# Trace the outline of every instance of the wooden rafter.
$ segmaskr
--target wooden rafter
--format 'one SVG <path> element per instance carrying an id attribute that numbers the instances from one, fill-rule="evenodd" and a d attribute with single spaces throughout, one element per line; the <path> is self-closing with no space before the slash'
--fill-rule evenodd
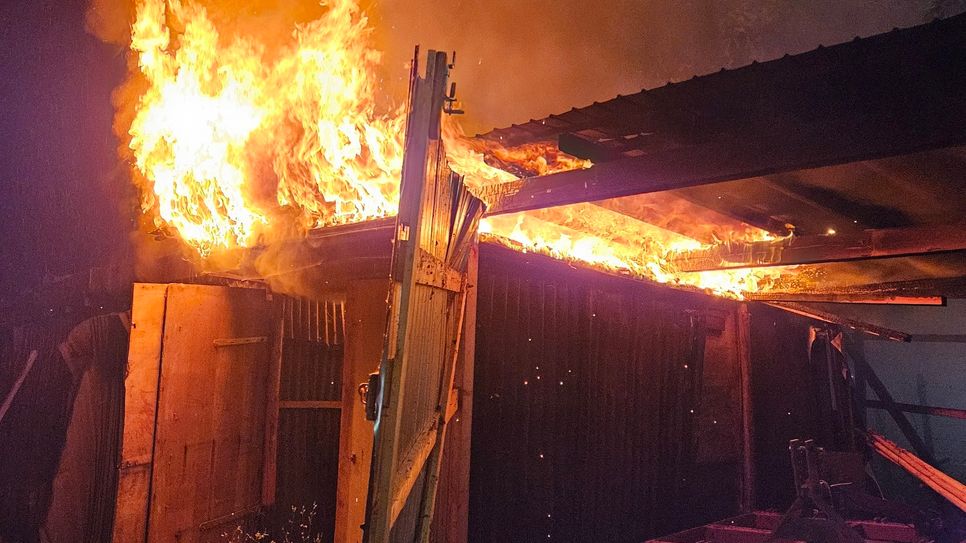
<path id="1" fill-rule="evenodd" d="M 700 271 L 741 268 L 807 264 L 917 255 L 966 250 L 966 225 L 961 224 L 871 230 L 866 230 L 859 234 L 795 236 L 771 241 L 743 242 L 730 242 L 699 250 L 682 253 L 671 260 L 679 271 Z"/>
<path id="2" fill-rule="evenodd" d="M 845 317 L 809 306 L 804 304 L 788 302 L 774 302 L 767 305 L 795 314 L 816 320 L 842 326 L 881 338 L 899 342 L 910 342 L 912 335 L 904 332 Z"/>
<path id="3" fill-rule="evenodd" d="M 892 294 L 880 295 L 870 295 L 839 293 L 817 293 L 803 292 L 799 293 L 785 292 L 746 293 L 745 298 L 751 301 L 813 303 L 877 305 L 937 306 L 943 306 L 947 303 L 944 296 L 904 296 Z"/>

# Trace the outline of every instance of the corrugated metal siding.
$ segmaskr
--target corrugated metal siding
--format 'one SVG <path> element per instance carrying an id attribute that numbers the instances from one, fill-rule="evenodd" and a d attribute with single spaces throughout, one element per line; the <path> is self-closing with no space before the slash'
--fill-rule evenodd
<path id="1" fill-rule="evenodd" d="M 737 394 L 709 402 L 706 395 L 720 389 L 720 381 L 705 387 L 703 367 L 707 335 L 706 312 L 732 311 L 734 304 L 647 287 L 492 247 L 481 248 L 478 302 L 476 366 L 471 469 L 470 541 L 480 542 L 531 541 L 642 541 L 650 536 L 726 516 L 736 511 L 738 463 L 733 454 L 716 463 L 699 463 L 697 439 L 718 439 L 702 425 L 734 424 Z M 737 425 L 719 439 L 730 451 L 741 426 Z M 721 421 L 705 409 L 721 409 Z M 717 359 L 723 359 L 719 340 Z"/>
<path id="2" fill-rule="evenodd" d="M 337 401 L 341 399 L 341 378 L 343 355 L 343 345 L 329 346 L 322 343 L 290 338 L 285 338 L 283 344 L 282 369 L 280 387 L 280 401 L 305 401 L 322 400 Z"/>
<path id="3" fill-rule="evenodd" d="M 449 360 L 449 338 L 446 333 L 449 307 L 456 296 L 446 291 L 425 285 L 416 284 L 412 287 L 410 303 L 412 308 L 411 319 L 407 326 L 412 332 L 407 335 L 407 364 L 401 411 L 404 415 L 400 421 L 398 430 L 399 454 L 395 468 L 399 468 L 409 451 L 420 444 L 424 434 L 438 419 L 437 406 L 439 399 L 443 366 Z"/>
<path id="4" fill-rule="evenodd" d="M 295 528 L 302 519 L 301 508 L 315 512 L 310 532 L 320 535 L 322 542 L 332 542 L 335 523 L 335 501 L 338 472 L 338 441 L 341 411 L 336 409 L 282 409 L 279 418 L 279 444 L 277 462 L 276 526 L 283 526 L 294 535 L 300 532 Z M 281 542 L 280 533 L 276 530 L 272 535 Z M 295 527 L 290 525 L 290 521 L 296 521 Z"/>
<path id="5" fill-rule="evenodd" d="M 0 403 L 11 390 L 32 350 L 38 350 L 38 358 L 0 424 L 0 534 L 0 538 L 12 541 L 30 541 L 35 539 L 46 515 L 51 495 L 51 487 L 66 436 L 76 384 L 58 349 L 58 345 L 81 319 L 76 316 L 63 316 L 21 326 L 0 328 Z"/>
<path id="6" fill-rule="evenodd" d="M 272 535 L 278 538 L 284 529 L 294 536 L 302 532 L 300 526 L 311 516 L 309 532 L 313 537 L 319 536 L 323 542 L 331 542 L 334 534 L 338 469 L 341 409 L 336 408 L 286 407 L 279 411 L 276 506 L 272 521 L 274 528 Z M 286 402 L 341 401 L 345 329 L 344 302 L 341 298 L 319 301 L 282 297 L 282 316 L 284 320 L 284 331 L 279 401 Z"/>

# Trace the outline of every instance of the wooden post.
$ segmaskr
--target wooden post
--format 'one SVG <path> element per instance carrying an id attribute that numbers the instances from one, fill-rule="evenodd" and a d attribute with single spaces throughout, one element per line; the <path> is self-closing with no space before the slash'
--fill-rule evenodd
<path id="1" fill-rule="evenodd" d="M 269 506 L 275 503 L 277 483 L 277 467 L 278 433 L 279 420 L 281 371 L 285 328 L 285 320 L 282 316 L 282 304 L 278 303 L 271 314 L 276 318 L 275 327 L 275 332 L 272 338 L 272 349 L 270 365 L 268 372 L 269 380 L 267 389 L 265 431 L 264 462 L 262 488 L 262 505 Z"/>
<path id="2" fill-rule="evenodd" d="M 476 319 L 479 246 L 474 245 L 468 261 L 466 300 L 463 327 L 461 352 L 455 372 L 454 386 L 458 391 L 458 409 L 446 426 L 446 433 L 434 514 L 430 534 L 430 541 L 434 543 L 465 543 L 468 537 L 469 483 L 472 417 Z"/>
<path id="3" fill-rule="evenodd" d="M 743 303 L 738 306 L 737 317 L 737 351 L 740 379 L 741 392 L 742 440 L 743 447 L 742 456 L 743 463 L 740 505 L 742 512 L 752 512 L 756 504 L 755 490 L 756 480 L 754 452 L 754 424 L 751 381 L 751 322 L 749 309 L 747 304 Z"/>
<path id="4" fill-rule="evenodd" d="M 340 448 L 335 529 L 335 541 L 343 543 L 359 543 L 363 540 L 361 526 L 364 522 L 373 440 L 373 423 L 365 419 L 365 410 L 358 393 L 358 385 L 367 381 L 370 373 L 378 370 L 383 344 L 383 336 L 386 329 L 386 304 L 389 283 L 388 278 L 382 279 L 356 280 L 349 283 L 346 295 L 346 332 L 342 384 L 342 412 L 340 426 Z"/>

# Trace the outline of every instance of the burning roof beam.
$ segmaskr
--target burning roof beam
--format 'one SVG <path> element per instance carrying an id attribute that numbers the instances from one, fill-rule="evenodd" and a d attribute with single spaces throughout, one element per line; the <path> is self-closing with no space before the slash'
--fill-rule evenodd
<path id="1" fill-rule="evenodd" d="M 793 293 L 777 292 L 775 293 L 745 293 L 745 299 L 753 301 L 776 302 L 819 303 L 846 304 L 878 305 L 939 306 L 946 306 L 946 298 L 942 296 L 905 296 L 889 294 L 885 295 L 870 295 L 835 293 Z"/>
<path id="2" fill-rule="evenodd" d="M 777 240 L 748 242 L 727 242 L 704 249 L 684 252 L 671 259 L 677 270 L 691 272 L 700 271 L 822 263 L 889 257 L 907 256 L 966 250 L 966 224 L 947 225 L 871 230 L 866 230 L 859 234 L 835 234 L 834 230 L 825 235 L 794 236 Z"/>

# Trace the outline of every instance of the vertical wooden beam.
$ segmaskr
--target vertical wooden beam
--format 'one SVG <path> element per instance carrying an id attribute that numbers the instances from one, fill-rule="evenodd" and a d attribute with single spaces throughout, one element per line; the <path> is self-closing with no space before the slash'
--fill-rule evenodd
<path id="1" fill-rule="evenodd" d="M 362 543 L 361 526 L 364 522 L 373 442 L 373 423 L 365 419 L 365 409 L 359 398 L 358 385 L 367 381 L 370 373 L 378 370 L 386 324 L 387 309 L 386 305 L 389 283 L 388 278 L 350 281 L 347 288 L 345 308 L 345 345 L 342 384 L 342 411 L 340 425 L 339 463 L 335 531 L 335 541 L 342 543 Z"/>
<path id="2" fill-rule="evenodd" d="M 142 543 L 147 540 L 148 518 L 149 513 L 160 374 L 162 343 L 166 314 L 167 284 L 135 284 L 133 290 L 131 330 L 128 358 L 128 370 L 125 380 L 124 420 L 119 465 L 118 487 L 113 536 L 113 543 Z"/>
<path id="3" fill-rule="evenodd" d="M 285 328 L 285 320 L 282 316 L 282 304 L 277 303 L 272 313 L 276 319 L 269 370 L 268 371 L 269 382 L 267 388 L 265 431 L 264 462 L 262 486 L 262 503 L 265 507 L 275 503 L 277 478 L 277 461 L 281 371 Z"/>
<path id="4" fill-rule="evenodd" d="M 472 417 L 476 319 L 479 245 L 474 245 L 468 263 L 465 314 L 463 325 L 461 354 L 457 362 L 454 385 L 459 391 L 459 406 L 454 416 L 448 421 L 436 500 L 436 508 L 431 525 L 430 538 L 431 543 L 465 543 L 468 539 L 469 483 Z"/>
<path id="5" fill-rule="evenodd" d="M 755 489 L 756 481 L 754 450 L 754 427 L 751 380 L 751 322 L 749 309 L 746 302 L 738 305 L 737 316 L 737 352 L 740 378 L 741 394 L 742 438 L 742 480 L 740 500 L 740 507 L 743 512 L 750 512 L 754 510 L 756 503 Z"/>

